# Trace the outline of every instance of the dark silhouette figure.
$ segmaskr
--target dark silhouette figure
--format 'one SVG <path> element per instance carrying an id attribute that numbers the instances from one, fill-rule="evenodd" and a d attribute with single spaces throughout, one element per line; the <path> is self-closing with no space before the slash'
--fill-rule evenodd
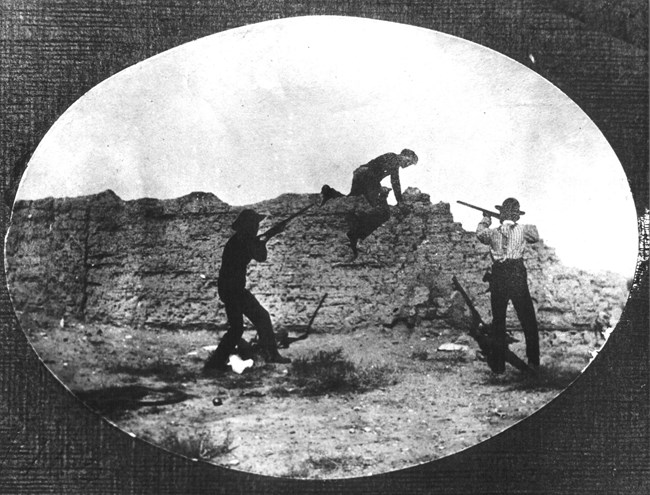
<path id="1" fill-rule="evenodd" d="M 287 363 L 291 360 L 281 356 L 278 351 L 270 315 L 262 306 L 251 292 L 245 288 L 247 267 L 252 260 L 264 262 L 267 258 L 266 240 L 260 239 L 257 234 L 261 220 L 266 217 L 250 209 L 244 209 L 231 226 L 236 232 L 225 245 L 217 283 L 219 296 L 225 306 L 229 328 L 214 353 L 209 357 L 204 366 L 205 370 L 227 370 L 229 356 L 235 353 L 244 331 L 243 316 L 247 317 L 256 328 L 260 345 L 268 362 Z"/>
<path id="2" fill-rule="evenodd" d="M 526 243 L 533 243 L 539 240 L 537 229 L 531 225 L 520 225 L 516 223 L 524 212 L 519 209 L 519 202 L 514 198 L 507 198 L 501 206 L 496 206 L 500 214 L 500 226 L 490 230 L 491 218 L 485 213 L 477 228 L 477 236 L 480 242 L 489 245 L 493 262 L 490 282 L 491 304 L 493 320 L 492 322 L 495 342 L 493 371 L 500 373 L 505 372 L 506 334 L 506 315 L 508 303 L 512 302 L 523 329 L 526 341 L 526 352 L 529 366 L 535 369 L 539 367 L 540 359 L 538 328 L 534 308 L 530 294 L 527 279 L 527 273 L 523 260 L 523 254 Z"/>
<path id="3" fill-rule="evenodd" d="M 387 201 L 387 196 L 391 189 L 381 186 L 381 181 L 386 177 L 390 176 L 391 183 L 398 205 L 402 205 L 402 194 L 399 173 L 400 168 L 404 168 L 418 163 L 418 157 L 414 152 L 405 148 L 400 154 L 386 153 L 357 168 L 353 173 L 352 185 L 348 197 L 354 197 L 363 196 L 373 209 L 370 213 L 358 212 L 351 212 L 346 217 L 349 227 L 347 234 L 353 253 L 353 260 L 358 254 L 358 241 L 364 239 L 390 218 L 390 211 Z M 324 185 L 321 190 L 321 207 L 329 200 L 345 196 L 344 194 L 332 188 L 328 185 Z"/>

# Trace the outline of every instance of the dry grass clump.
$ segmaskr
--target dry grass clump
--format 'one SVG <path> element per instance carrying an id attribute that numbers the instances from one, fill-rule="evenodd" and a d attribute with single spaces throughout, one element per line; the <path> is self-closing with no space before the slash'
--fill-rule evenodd
<path id="1" fill-rule="evenodd" d="M 549 364 L 543 364 L 536 373 L 526 373 L 516 372 L 503 375 L 492 375 L 488 380 L 488 384 L 501 384 L 509 385 L 509 389 L 516 390 L 543 392 L 551 390 L 563 390 L 575 380 L 581 373 L 581 368 L 570 364 L 562 363 L 551 363 Z"/>
<path id="2" fill-rule="evenodd" d="M 298 465 L 293 466 L 284 473 L 282 477 L 293 478 L 317 478 L 325 478 L 330 474 L 336 472 L 340 472 L 344 473 L 353 471 L 357 466 L 364 466 L 368 463 L 360 456 L 349 455 L 327 456 L 315 456 L 309 455 L 309 457 Z"/>
<path id="3" fill-rule="evenodd" d="M 521 375 L 517 383 L 515 383 L 513 388 L 519 390 L 535 390 L 539 391 L 550 390 L 563 390 L 581 374 L 581 368 L 560 363 L 555 363 L 541 366 L 536 374 L 527 374 Z"/>
<path id="4" fill-rule="evenodd" d="M 291 380 L 295 386 L 299 388 L 304 395 L 319 395 L 331 393 L 363 392 L 397 383 L 394 370 L 386 366 L 371 366 L 360 368 L 344 357 L 342 349 L 338 348 L 334 350 L 320 351 L 312 355 L 295 359 L 292 364 Z"/>
<path id="5" fill-rule="evenodd" d="M 155 443 L 166 449 L 192 459 L 213 460 L 229 453 L 234 449 L 232 435 L 229 430 L 223 439 L 217 441 L 207 432 L 203 431 L 196 434 L 183 434 L 177 431 L 167 431 L 161 439 Z"/>

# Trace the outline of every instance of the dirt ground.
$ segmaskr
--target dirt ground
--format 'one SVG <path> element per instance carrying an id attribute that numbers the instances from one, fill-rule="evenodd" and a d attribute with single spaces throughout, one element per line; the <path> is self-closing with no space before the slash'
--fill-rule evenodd
<path id="1" fill-rule="evenodd" d="M 216 332 L 204 331 L 136 330 L 124 327 L 60 322 L 47 328 L 26 331 L 37 352 L 54 374 L 92 408 L 128 432 L 178 453 L 247 472 L 284 477 L 315 478 L 341 478 L 374 474 L 411 466 L 451 454 L 487 439 L 533 413 L 561 392 L 589 363 L 591 352 L 601 347 L 603 339 L 589 331 L 563 331 L 541 332 L 542 367 L 537 378 L 527 376 L 509 366 L 505 375 L 494 376 L 476 354 L 477 347 L 463 331 L 428 324 L 415 328 L 367 328 L 344 334 L 315 333 L 281 352 L 294 360 L 291 364 L 268 364 L 258 360 L 240 375 L 233 372 L 209 376 L 202 375 L 202 363 L 220 337 Z M 342 350 L 341 357 L 369 378 L 363 391 L 342 387 L 311 395 L 296 381 L 298 361 L 309 361 L 318 351 Z M 510 348 L 524 358 L 523 334 L 513 333 L 520 341 Z M 438 350 L 440 345 L 458 343 L 457 351 Z M 255 334 L 248 330 L 244 336 L 250 340 Z"/>

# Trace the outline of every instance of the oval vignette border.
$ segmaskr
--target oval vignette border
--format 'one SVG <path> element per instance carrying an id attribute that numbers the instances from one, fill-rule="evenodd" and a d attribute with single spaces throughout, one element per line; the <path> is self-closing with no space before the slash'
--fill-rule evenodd
<path id="1" fill-rule="evenodd" d="M 321 481 L 272 478 L 227 469 L 182 458 L 130 437 L 87 409 L 59 383 L 41 363 L 16 322 L 4 280 L 2 286 L 2 342 L 0 349 L 0 488 L 9 493 L 40 493 L 54 489 L 67 493 L 453 493 L 480 492 L 583 493 L 642 493 L 650 487 L 649 432 L 647 273 L 637 271 L 635 283 L 640 286 L 629 299 L 621 322 L 598 358 L 568 389 L 527 419 L 484 442 L 431 463 L 369 477 Z M 20 177 L 21 156 L 33 149 L 57 118 L 86 91 L 120 70 L 177 45 L 235 27 L 285 17 L 322 14 L 367 17 L 428 28 L 481 44 L 526 65 L 563 91 L 594 121 L 617 154 L 630 181 L 639 218 L 648 208 L 648 99 L 647 52 L 534 0 L 513 2 L 497 7 L 492 0 L 459 3 L 443 0 L 432 6 L 425 1 L 387 2 L 265 2 L 260 5 L 213 2 L 179 4 L 176 0 L 116 2 L 117 7 L 85 7 L 84 3 L 70 0 L 43 8 L 38 0 L 29 0 L 3 8 L 8 20 L 1 26 L 8 47 L 0 48 L 9 77 L 0 77 L 0 101 L 6 109 L 0 143 L 3 162 L 3 230 L 7 231 L 13 193 Z M 628 77 L 616 81 L 617 69 Z M 647 258 L 647 237 L 643 255 Z"/>

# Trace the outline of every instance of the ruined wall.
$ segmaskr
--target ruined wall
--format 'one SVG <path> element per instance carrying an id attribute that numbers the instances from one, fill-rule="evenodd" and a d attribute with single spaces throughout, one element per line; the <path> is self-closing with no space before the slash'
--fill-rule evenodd
<path id="1" fill-rule="evenodd" d="M 207 193 L 195 193 L 176 199 L 123 201 L 111 191 L 88 197 L 17 202 L 6 244 L 8 283 L 16 311 L 23 314 L 169 328 L 225 326 L 225 317 L 215 289 L 222 248 L 231 233 L 230 225 L 239 211 Z M 410 322 L 456 318 L 460 301 L 452 295 L 451 277 L 456 274 L 486 320 L 490 320 L 489 299 L 482 276 L 489 263 L 488 249 L 454 222 L 447 203 L 434 204 L 416 189 L 409 189 L 404 195 L 411 213 L 403 213 L 392 206 L 392 218 L 359 245 L 364 251 L 354 263 L 348 263 L 345 212 L 364 207 L 364 201 L 346 197 L 312 208 L 291 223 L 285 232 L 269 242 L 269 257 L 266 263 L 252 263 L 249 270 L 249 286 L 267 308 L 277 324 L 305 324 L 323 293 L 329 294 L 315 325 L 333 330 L 349 329 L 365 325 L 390 325 L 400 320 Z M 567 328 L 590 325 L 601 311 L 617 312 L 627 297 L 625 279 L 612 274 L 593 274 L 561 266 L 552 248 L 541 242 L 528 249 L 526 261 L 541 328 Z M 306 205 L 318 202 L 318 195 L 285 195 L 253 206 L 269 216 L 261 230 Z M 515 314 L 510 314 L 509 323 L 516 326 Z"/>

